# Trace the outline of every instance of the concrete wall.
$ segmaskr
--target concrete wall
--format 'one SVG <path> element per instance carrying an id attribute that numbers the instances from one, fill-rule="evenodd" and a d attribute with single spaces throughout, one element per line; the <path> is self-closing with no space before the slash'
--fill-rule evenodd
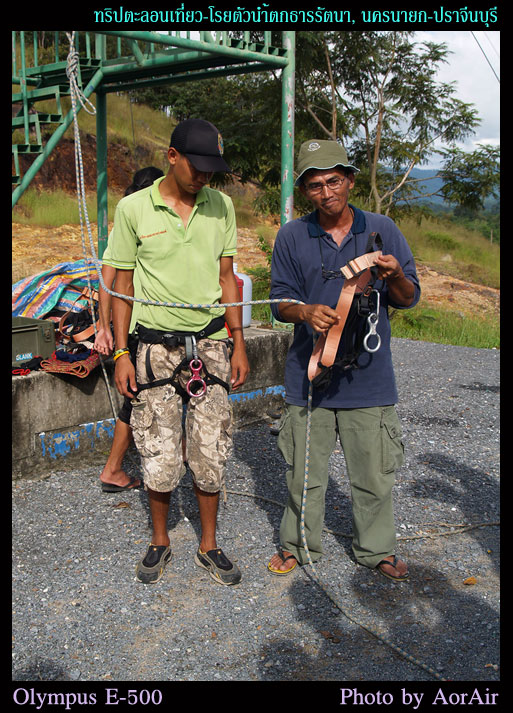
<path id="1" fill-rule="evenodd" d="M 101 368 L 97 368 L 87 377 L 83 379 L 68 375 L 36 371 L 27 376 L 12 377 L 12 447 L 13 479 L 37 477 L 52 469 L 64 467 L 73 460 L 103 456 L 106 460 L 113 434 L 115 421 L 107 387 Z M 239 428 L 266 418 L 268 412 L 278 410 L 283 402 L 283 375 L 285 359 L 292 336 L 291 331 L 265 329 L 252 326 L 244 330 L 251 373 L 242 391 L 233 392 L 230 396 L 234 412 L 235 426 Z M 122 401 L 113 382 L 114 365 L 110 358 L 105 364 L 116 415 Z"/>

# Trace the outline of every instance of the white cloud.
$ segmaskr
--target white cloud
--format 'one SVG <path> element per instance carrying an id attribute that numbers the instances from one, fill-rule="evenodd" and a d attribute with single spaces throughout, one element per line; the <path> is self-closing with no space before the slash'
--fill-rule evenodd
<path id="1" fill-rule="evenodd" d="M 500 78 L 500 32 L 437 31 L 435 32 L 416 32 L 415 39 L 419 42 L 426 41 L 445 42 L 451 52 L 447 63 L 442 65 L 437 79 L 446 82 L 456 81 L 456 94 L 462 101 L 474 104 L 482 121 L 474 136 L 460 147 L 471 151 L 478 143 L 500 145 L 500 85 L 495 75 Z"/>

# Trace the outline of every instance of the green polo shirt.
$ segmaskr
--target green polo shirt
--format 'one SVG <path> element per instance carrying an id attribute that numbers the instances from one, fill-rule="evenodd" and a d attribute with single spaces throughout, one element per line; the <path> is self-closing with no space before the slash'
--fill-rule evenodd
<path id="1" fill-rule="evenodd" d="M 236 255 L 236 225 L 234 208 L 231 199 L 219 191 L 205 187 L 200 190 L 186 226 L 178 215 L 162 199 L 158 188 L 164 177 L 157 180 L 149 187 L 121 199 L 116 209 L 114 226 L 103 262 L 118 269 L 134 270 L 138 280 L 134 280 L 134 297 L 155 301 L 200 304 L 213 304 L 220 301 L 221 291 L 219 280 L 220 258 Z M 215 317 L 224 314 L 225 308 L 199 309 L 172 308 L 134 303 L 137 321 L 148 328 L 169 331 L 200 331 Z M 228 332 L 224 329 L 209 338 L 225 338 Z M 135 326 L 133 314 L 131 328 Z"/>

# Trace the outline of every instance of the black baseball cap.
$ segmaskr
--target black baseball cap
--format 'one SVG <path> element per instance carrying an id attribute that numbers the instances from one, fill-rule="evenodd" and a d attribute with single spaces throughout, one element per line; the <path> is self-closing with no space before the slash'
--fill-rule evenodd
<path id="1" fill-rule="evenodd" d="M 186 156 L 198 171 L 207 172 L 214 172 L 218 171 L 231 172 L 230 168 L 222 157 L 224 150 L 222 136 L 216 127 L 210 122 L 200 119 L 187 119 L 178 124 L 171 135 L 170 147 L 174 148 L 180 153 Z"/>

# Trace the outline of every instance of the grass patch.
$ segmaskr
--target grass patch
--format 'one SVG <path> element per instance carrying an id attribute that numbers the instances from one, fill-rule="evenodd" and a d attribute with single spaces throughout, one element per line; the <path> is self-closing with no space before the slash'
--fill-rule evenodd
<path id="1" fill-rule="evenodd" d="M 80 221 L 77 195 L 67 193 L 61 190 L 50 191 L 46 190 L 41 192 L 34 188 L 29 187 L 22 196 L 15 207 L 12 218 L 13 222 L 28 225 L 36 224 L 46 227 L 57 227 L 63 225 L 77 225 Z M 89 219 L 92 223 L 97 221 L 97 205 L 96 194 L 91 194 L 87 199 L 87 210 Z M 114 215 L 115 208 L 122 195 L 114 195 L 109 192 L 108 201 L 109 215 Z"/>
<path id="2" fill-rule="evenodd" d="M 392 337 L 403 338 L 452 345 L 479 348 L 500 349 L 500 326 L 497 317 L 490 315 L 477 316 L 471 317 L 454 311 L 416 306 L 410 310 L 390 310 Z"/>
<path id="3" fill-rule="evenodd" d="M 264 300 L 269 299 L 270 287 L 270 272 L 267 267 L 262 267 L 251 268 L 247 270 L 252 280 L 252 300 Z M 252 319 L 266 323 L 271 323 L 271 312 L 270 305 L 252 305 Z"/>
<path id="4" fill-rule="evenodd" d="M 231 197 L 236 215 L 237 227 L 242 228 L 249 228 L 254 229 L 257 219 L 255 215 L 253 207 L 240 195 L 233 195 Z"/>
<path id="5" fill-rule="evenodd" d="M 258 244 L 266 258 L 267 266 L 260 266 L 246 270 L 251 277 L 253 285 L 253 300 L 262 300 L 269 299 L 271 280 L 271 274 L 270 270 L 273 250 L 271 241 L 274 234 L 271 236 L 272 229 L 268 226 L 262 225 L 257 227 Z M 252 305 L 252 319 L 266 323 L 271 323 L 272 319 L 272 315 L 270 305 Z"/>
<path id="6" fill-rule="evenodd" d="M 402 220 L 398 224 L 408 242 L 417 261 L 430 266 L 433 270 L 497 289 L 500 289 L 500 245 L 487 241 L 480 233 L 455 224 L 448 225 L 443 219 L 423 218 L 420 224 L 412 218 Z"/>

